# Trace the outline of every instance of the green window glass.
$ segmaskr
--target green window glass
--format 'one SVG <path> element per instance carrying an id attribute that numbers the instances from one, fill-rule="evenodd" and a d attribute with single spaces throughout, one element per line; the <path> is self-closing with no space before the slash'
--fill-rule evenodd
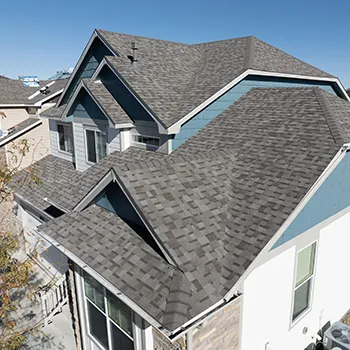
<path id="1" fill-rule="evenodd" d="M 107 290 L 108 312 L 108 316 L 119 326 L 126 332 L 130 335 L 132 335 L 132 324 L 131 309 L 120 300 L 113 295 L 109 292 Z"/>
<path id="2" fill-rule="evenodd" d="M 299 252 L 297 258 L 296 278 L 295 282 L 294 299 L 293 312 L 292 319 L 293 321 L 298 317 L 305 311 L 310 307 L 311 290 L 313 279 L 315 260 L 316 243 L 314 243 Z"/>
<path id="3" fill-rule="evenodd" d="M 84 274 L 85 295 L 86 295 L 89 300 L 91 301 L 103 311 L 105 311 L 104 295 L 103 288 L 99 283 L 88 275 Z"/>

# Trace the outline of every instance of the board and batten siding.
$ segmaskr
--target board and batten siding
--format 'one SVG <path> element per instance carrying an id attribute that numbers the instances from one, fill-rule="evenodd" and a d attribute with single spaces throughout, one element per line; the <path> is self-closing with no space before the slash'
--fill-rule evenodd
<path id="1" fill-rule="evenodd" d="M 172 149 L 173 151 L 204 127 L 216 117 L 228 108 L 242 96 L 253 88 L 274 88 L 281 87 L 285 88 L 290 87 L 319 87 L 333 94 L 336 94 L 336 86 L 332 83 L 317 81 L 281 78 L 264 77 L 254 76 L 249 76 L 236 85 L 199 113 L 183 125 L 182 125 L 179 133 L 175 135 L 174 139 L 172 141 Z"/>
<path id="2" fill-rule="evenodd" d="M 60 158 L 70 161 L 74 161 L 74 155 L 69 153 L 60 151 L 59 148 L 58 140 L 57 123 L 55 120 L 49 120 L 50 133 L 51 153 L 53 155 Z M 65 123 L 60 123 L 63 124 Z M 73 141 L 74 143 L 74 138 Z"/>

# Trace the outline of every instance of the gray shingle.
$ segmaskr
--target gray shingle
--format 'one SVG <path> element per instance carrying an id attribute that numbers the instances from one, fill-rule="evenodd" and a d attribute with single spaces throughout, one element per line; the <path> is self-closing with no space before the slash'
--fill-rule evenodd
<path id="1" fill-rule="evenodd" d="M 102 109 L 104 109 L 106 113 L 115 124 L 120 124 L 131 123 L 133 122 L 130 118 L 118 103 L 109 92 L 105 86 L 101 83 L 94 83 L 87 79 L 83 79 L 84 88 L 85 86 L 95 98 Z"/>
<path id="2" fill-rule="evenodd" d="M 94 205 L 79 213 L 75 212 L 66 215 L 39 226 L 39 230 L 43 231 L 73 253 L 110 282 L 152 316 L 170 329 L 174 329 L 180 325 L 192 315 L 188 315 L 189 304 L 193 301 L 190 283 L 186 280 L 181 272 L 161 259 L 131 228 L 116 215 Z"/>
<path id="3" fill-rule="evenodd" d="M 43 184 L 49 198 L 69 210 L 98 182 L 109 169 L 114 168 L 136 207 L 177 263 L 181 273 L 173 276 L 171 285 L 175 287 L 169 293 L 160 318 L 171 329 L 201 312 L 224 296 L 240 277 L 305 195 L 329 163 L 339 148 L 340 142 L 349 142 L 350 103 L 316 88 L 273 88 L 267 89 L 252 89 L 169 156 L 153 152 L 130 148 L 122 153 L 114 152 L 102 161 L 81 174 L 73 171 L 67 175 L 63 162 L 51 156 L 42 161 L 61 164 L 54 171 L 50 170 L 51 185 Z M 35 191 L 35 200 L 45 196 L 44 190 Z M 22 188 L 22 194 L 30 199 L 33 193 Z M 128 268 L 129 260 L 124 258 L 123 263 Z M 109 268 L 114 268 L 113 259 Z M 119 289 L 119 283 L 116 278 L 115 283 Z M 78 239 L 78 234 L 70 240 Z M 156 311 L 149 306 L 155 316 Z"/>
<path id="4" fill-rule="evenodd" d="M 40 87 L 25 87 L 22 81 L 18 80 L 6 79 L 0 79 L 0 104 L 20 104 L 33 105 L 37 102 L 46 98 L 63 88 L 66 84 L 66 80 L 60 80 L 56 81 L 53 85 L 49 87 L 49 94 L 45 95 L 41 94 L 41 93 L 35 97 L 29 100 L 28 98 L 33 94 L 38 91 L 51 81 L 40 81 Z"/>
<path id="5" fill-rule="evenodd" d="M 332 76 L 254 37 L 246 37 L 192 45 L 178 43 L 98 30 L 99 34 L 107 41 L 118 55 L 117 57 L 109 57 L 108 61 L 112 64 L 133 89 L 167 127 L 172 125 L 249 68 L 263 71 L 321 77 L 332 77 Z M 131 66 L 130 59 L 126 56 L 131 55 L 131 42 L 136 42 L 138 46 L 138 65 L 136 69 Z"/>

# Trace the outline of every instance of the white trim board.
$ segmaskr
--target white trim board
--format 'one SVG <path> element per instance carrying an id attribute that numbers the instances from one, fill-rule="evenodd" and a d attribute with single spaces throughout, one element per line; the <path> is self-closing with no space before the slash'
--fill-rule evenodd
<path id="1" fill-rule="evenodd" d="M 34 93 L 28 97 L 28 100 L 31 100 L 32 99 L 41 93 L 41 91 L 43 88 L 47 88 L 51 86 L 55 83 L 55 81 L 51 81 L 51 82 L 47 84 L 43 87 L 38 90 Z"/>

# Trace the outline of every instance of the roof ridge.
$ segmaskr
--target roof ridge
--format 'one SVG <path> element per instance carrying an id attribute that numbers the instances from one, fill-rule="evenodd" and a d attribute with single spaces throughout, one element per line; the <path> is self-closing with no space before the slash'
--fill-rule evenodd
<path id="1" fill-rule="evenodd" d="M 290 54 L 276 46 L 270 44 L 258 38 L 254 37 L 255 40 L 259 41 L 264 44 L 277 50 L 290 57 L 291 58 L 296 60 L 303 64 L 313 68 L 323 73 L 325 73 L 331 77 L 336 77 L 332 75 L 310 64 L 298 58 L 297 57 Z"/>
<path id="2" fill-rule="evenodd" d="M 328 101 L 323 94 L 325 92 L 319 87 L 314 87 L 313 90 L 315 94 L 321 108 L 323 112 L 324 117 L 329 129 L 332 136 L 334 140 L 337 145 L 342 145 L 346 142 L 342 136 L 341 130 L 339 130 L 339 128 L 336 122 L 336 120 L 333 116 L 332 109 Z"/>
<path id="3" fill-rule="evenodd" d="M 245 58 L 244 65 L 245 70 L 250 68 L 253 67 L 254 61 L 254 57 L 255 41 L 255 37 L 251 36 L 250 35 L 247 39 L 246 48 L 246 54 Z"/>

